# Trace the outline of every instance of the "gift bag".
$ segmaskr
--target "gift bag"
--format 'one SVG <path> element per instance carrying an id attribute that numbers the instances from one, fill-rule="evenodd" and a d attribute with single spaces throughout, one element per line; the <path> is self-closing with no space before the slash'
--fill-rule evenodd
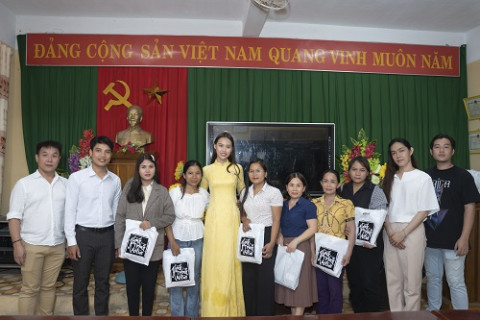
<path id="1" fill-rule="evenodd" d="M 274 273 L 275 283 L 286 287 L 294 291 L 298 286 L 302 265 L 304 258 L 304 252 L 297 249 L 293 252 L 289 253 L 286 250 L 287 246 L 278 246 L 277 254 L 274 269 Z"/>
<path id="2" fill-rule="evenodd" d="M 127 259 L 140 264 L 148 265 L 157 241 L 158 233 L 155 227 L 152 227 L 146 230 L 140 228 L 141 221 L 136 220 L 126 219 L 126 228 L 121 247 L 120 258 Z"/>
<path id="3" fill-rule="evenodd" d="M 379 234 L 383 226 L 387 213 L 386 209 L 367 209 L 359 207 L 355 207 L 355 218 L 356 234 L 355 245 L 363 246 L 365 242 L 373 246 L 376 246 L 376 241 Z"/>
<path id="4" fill-rule="evenodd" d="M 326 273 L 338 278 L 341 274 L 343 266 L 341 264 L 343 257 L 347 251 L 348 247 L 348 240 L 322 233 L 316 233 L 315 236 L 316 253 L 314 265 Z"/>
<path id="5" fill-rule="evenodd" d="M 238 233 L 237 250 L 237 257 L 240 262 L 246 262 L 260 264 L 262 263 L 262 250 L 264 242 L 264 234 L 265 226 L 262 224 L 255 224 L 251 223 L 250 226 L 251 229 L 246 232 L 243 231 L 243 224 L 240 225 Z"/>
<path id="6" fill-rule="evenodd" d="M 165 280 L 165 284 L 166 288 L 177 287 L 181 287 L 194 286 L 195 282 L 194 275 L 195 253 L 193 248 L 181 248 L 180 254 L 178 256 L 174 256 L 171 250 L 165 250 L 163 254 L 163 261 L 162 263 Z"/>

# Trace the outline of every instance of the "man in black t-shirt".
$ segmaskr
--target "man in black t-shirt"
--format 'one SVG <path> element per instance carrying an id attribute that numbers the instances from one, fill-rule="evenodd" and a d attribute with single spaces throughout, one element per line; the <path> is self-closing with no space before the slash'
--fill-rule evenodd
<path id="1" fill-rule="evenodd" d="M 440 211 L 428 217 L 424 223 L 427 240 L 427 247 L 425 253 L 425 269 L 427 277 L 427 283 L 428 311 L 440 309 L 442 304 L 442 281 L 444 269 L 450 290 L 452 304 L 454 309 L 468 309 L 468 296 L 464 278 L 464 268 L 466 255 L 469 249 L 469 237 L 473 226 L 475 211 L 475 203 L 480 201 L 480 195 L 476 187 L 472 176 L 464 169 L 454 166 L 451 159 L 455 151 L 455 140 L 448 135 L 440 134 L 434 137 L 430 144 L 430 152 L 437 165 L 426 171 L 431 176 L 440 206 Z"/>

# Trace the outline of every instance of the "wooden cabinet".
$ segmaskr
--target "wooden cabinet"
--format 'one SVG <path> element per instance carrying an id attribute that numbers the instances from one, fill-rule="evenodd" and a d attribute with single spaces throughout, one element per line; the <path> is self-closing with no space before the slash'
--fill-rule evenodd
<path id="1" fill-rule="evenodd" d="M 111 161 L 109 165 L 108 164 L 108 169 L 115 174 L 120 177 L 122 185 L 122 189 L 128 180 L 133 177 L 135 170 L 136 160 L 142 153 L 137 152 L 133 153 L 127 152 L 120 152 L 118 151 L 112 155 Z M 158 159 L 157 153 L 147 153 L 153 155 L 155 159 Z"/>
<path id="2" fill-rule="evenodd" d="M 467 286 L 470 304 L 471 308 L 477 309 L 480 308 L 480 273 L 479 275 L 480 267 L 480 204 L 476 204 L 476 212 L 474 225 L 471 234 L 470 239 L 471 249 L 467 256 L 466 260 L 465 271 L 465 278 Z"/>
<path id="3" fill-rule="evenodd" d="M 466 257 L 465 268 L 465 279 L 468 292 L 470 309 L 480 309 L 480 253 L 480 204 L 476 204 L 476 214 L 473 228 L 470 237 L 470 241 L 471 249 Z M 453 309 L 450 299 L 449 288 L 444 276 L 443 287 L 443 304 L 442 309 Z"/>
<path id="4" fill-rule="evenodd" d="M 0 221 L 0 268 L 19 268 L 19 265 L 15 261 L 13 257 L 13 249 L 12 245 L 9 231 L 8 226 L 8 221 Z"/>
<path id="5" fill-rule="evenodd" d="M 122 185 L 122 189 L 128 180 L 133 177 L 135 170 L 135 166 L 137 158 L 142 154 L 137 152 L 135 153 L 126 153 L 117 151 L 117 152 L 113 154 L 110 164 L 108 165 L 108 169 L 115 174 L 120 177 Z"/>

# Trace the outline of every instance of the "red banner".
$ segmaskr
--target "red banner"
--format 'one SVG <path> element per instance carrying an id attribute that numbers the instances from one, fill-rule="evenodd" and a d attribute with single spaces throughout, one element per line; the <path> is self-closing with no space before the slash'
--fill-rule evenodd
<path id="1" fill-rule="evenodd" d="M 46 34 L 45 34 L 27 34 L 27 65 L 76 66 L 167 66 L 245 68 L 284 69 L 351 72 L 448 76 L 459 76 L 459 47 L 357 42 L 312 40 L 230 37 L 184 36 L 129 35 Z"/>

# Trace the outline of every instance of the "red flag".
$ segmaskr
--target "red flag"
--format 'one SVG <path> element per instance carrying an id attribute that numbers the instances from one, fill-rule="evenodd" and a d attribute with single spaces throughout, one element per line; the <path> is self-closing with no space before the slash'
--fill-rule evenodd
<path id="1" fill-rule="evenodd" d="M 109 136 L 114 142 L 116 133 L 127 128 L 128 124 L 126 119 L 127 107 L 138 104 L 143 110 L 143 120 L 140 125 L 142 129 L 152 133 L 154 142 L 145 147 L 145 152 L 152 152 L 158 155 L 157 160 L 161 183 L 167 187 L 174 182 L 174 172 L 177 162 L 186 159 L 187 120 L 187 68 L 164 68 L 118 67 L 102 67 L 98 69 L 97 116 L 97 135 Z M 156 96 L 148 95 L 144 89 L 155 89 L 157 86 L 161 95 L 161 105 Z M 121 147 L 116 144 L 115 151 Z"/>

